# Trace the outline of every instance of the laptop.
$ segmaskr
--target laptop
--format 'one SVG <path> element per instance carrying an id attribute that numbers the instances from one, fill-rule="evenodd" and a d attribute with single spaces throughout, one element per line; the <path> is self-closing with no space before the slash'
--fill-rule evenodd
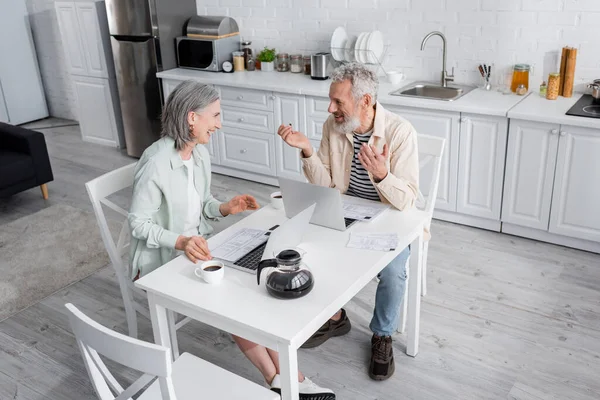
<path id="1" fill-rule="evenodd" d="M 280 189 L 282 196 L 285 211 L 288 218 L 292 217 L 312 203 L 316 203 L 316 209 L 310 221 L 313 224 L 342 231 L 346 230 L 360 220 L 369 220 L 374 218 L 390 206 L 381 203 L 357 198 L 353 198 L 351 202 L 347 202 L 346 208 L 340 193 L 337 189 L 315 185 L 294 180 L 282 178 L 278 178 Z M 349 217 L 352 213 L 349 209 L 349 205 L 354 205 L 359 213 L 363 212 L 368 207 L 370 214 L 362 219 L 355 217 Z M 348 215 L 345 216 L 345 208 Z"/>
<path id="2" fill-rule="evenodd" d="M 255 274 L 261 260 L 273 258 L 274 252 L 284 248 L 295 247 L 299 245 L 309 226 L 309 222 L 317 205 L 314 202 L 280 225 L 276 225 L 267 231 L 245 228 L 235 233 L 217 247 L 210 250 L 213 258 L 223 262 L 226 266 L 246 272 Z"/>

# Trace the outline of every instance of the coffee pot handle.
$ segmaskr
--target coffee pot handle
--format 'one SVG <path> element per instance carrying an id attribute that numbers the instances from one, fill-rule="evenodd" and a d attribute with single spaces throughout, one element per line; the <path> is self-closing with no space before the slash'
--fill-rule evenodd
<path id="1" fill-rule="evenodd" d="M 257 284 L 260 285 L 260 281 L 261 271 L 265 268 L 277 268 L 278 266 L 277 261 L 274 259 L 268 259 L 260 261 L 260 262 L 257 269 Z"/>

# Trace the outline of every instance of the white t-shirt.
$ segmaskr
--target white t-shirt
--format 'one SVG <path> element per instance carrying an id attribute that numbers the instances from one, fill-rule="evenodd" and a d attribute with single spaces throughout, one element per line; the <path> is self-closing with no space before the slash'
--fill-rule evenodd
<path id="1" fill-rule="evenodd" d="M 198 227 L 200 222 L 201 206 L 202 206 L 200 197 L 194 185 L 194 163 L 193 157 L 188 160 L 182 160 L 187 169 L 188 181 L 188 208 L 184 226 L 183 236 L 194 236 L 198 235 Z"/>

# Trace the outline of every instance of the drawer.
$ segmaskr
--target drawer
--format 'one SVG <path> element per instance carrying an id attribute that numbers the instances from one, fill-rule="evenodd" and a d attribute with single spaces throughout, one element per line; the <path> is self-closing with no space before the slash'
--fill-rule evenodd
<path id="1" fill-rule="evenodd" d="M 226 105 L 250 109 L 269 111 L 273 111 L 274 107 L 274 96 L 271 92 L 256 90 L 235 88 L 233 87 L 220 87 L 221 101 L 221 105 Z"/>
<path id="2" fill-rule="evenodd" d="M 248 110 L 237 108 L 238 107 L 223 106 L 221 110 L 222 123 L 224 126 L 237 128 L 245 130 L 251 130 L 263 132 L 271 134 L 275 133 L 273 113 L 272 112 L 253 110 Z"/>
<path id="3" fill-rule="evenodd" d="M 322 135 L 322 128 L 324 123 L 330 115 L 327 110 L 329 106 L 329 98 L 321 97 L 306 97 L 307 121 L 307 136 L 311 139 L 321 139 Z"/>
<path id="4" fill-rule="evenodd" d="M 223 128 L 219 133 L 219 143 L 218 148 L 220 155 L 220 165 L 263 174 L 272 176 L 276 176 L 275 145 L 275 136 L 271 134 L 244 131 L 239 129 L 231 128 Z"/>

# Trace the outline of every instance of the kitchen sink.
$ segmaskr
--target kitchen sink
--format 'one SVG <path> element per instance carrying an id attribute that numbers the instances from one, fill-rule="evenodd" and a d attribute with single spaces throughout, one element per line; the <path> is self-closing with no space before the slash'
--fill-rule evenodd
<path id="1" fill-rule="evenodd" d="M 453 101 L 463 96 L 467 93 L 474 89 L 474 87 L 453 84 L 447 87 L 443 87 L 438 84 L 430 82 L 416 82 L 390 93 L 390 95 L 423 98 L 447 101 Z"/>

